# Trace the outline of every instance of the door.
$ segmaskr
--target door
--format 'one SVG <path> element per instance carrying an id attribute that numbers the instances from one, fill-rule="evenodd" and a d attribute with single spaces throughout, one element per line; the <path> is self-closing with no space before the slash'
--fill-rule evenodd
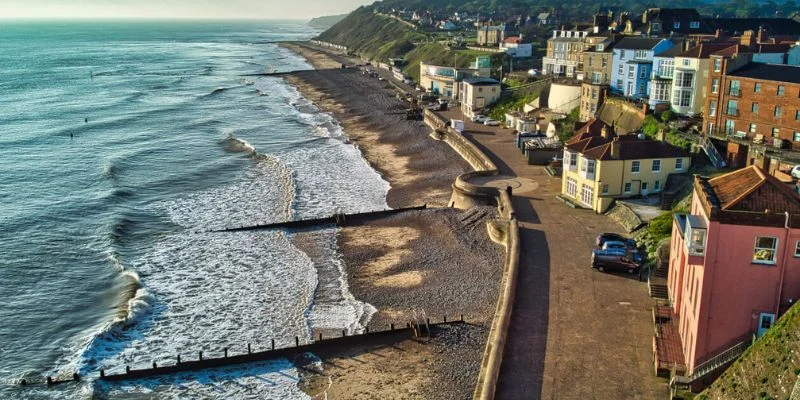
<path id="1" fill-rule="evenodd" d="M 769 313 L 760 313 L 758 328 L 757 332 L 757 336 L 760 337 L 769 330 L 773 323 L 776 315 Z"/>

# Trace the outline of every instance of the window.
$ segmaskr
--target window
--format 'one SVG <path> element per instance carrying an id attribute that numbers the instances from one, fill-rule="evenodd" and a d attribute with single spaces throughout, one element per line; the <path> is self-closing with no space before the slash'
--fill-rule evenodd
<path id="1" fill-rule="evenodd" d="M 732 80 L 731 82 L 730 80 L 729 91 L 729 95 L 734 96 L 740 96 L 740 82 L 737 80 Z"/>
<path id="2" fill-rule="evenodd" d="M 635 53 L 634 58 L 640 59 L 643 58 L 647 58 L 647 51 L 645 50 L 636 50 Z"/>
<path id="3" fill-rule="evenodd" d="M 719 79 L 715 78 L 712 80 L 711 91 L 713 93 L 718 93 L 719 85 Z"/>
<path id="4" fill-rule="evenodd" d="M 683 65 L 685 66 L 689 66 L 690 64 L 690 60 L 688 58 L 684 58 L 683 61 Z"/>
<path id="5" fill-rule="evenodd" d="M 756 237 L 755 245 L 754 248 L 753 263 L 762 264 L 775 264 L 778 243 L 778 239 L 773 237 Z"/>
<path id="6" fill-rule="evenodd" d="M 593 201 L 593 187 L 589 185 L 584 184 L 582 185 L 581 198 L 581 202 L 586 205 L 590 207 L 592 207 Z"/>
<path id="7" fill-rule="evenodd" d="M 726 111 L 727 115 L 738 116 L 738 101 L 736 100 L 728 100 L 727 109 Z"/>
<path id="8" fill-rule="evenodd" d="M 622 79 L 618 79 L 617 81 L 617 85 L 616 85 L 618 90 L 621 91 L 623 90 L 623 81 Z M 620 68 L 621 70 L 621 67 Z"/>
<path id="9" fill-rule="evenodd" d="M 780 117 L 782 113 L 782 107 L 780 106 L 775 106 L 774 112 L 774 116 L 776 117 Z"/>
<path id="10" fill-rule="evenodd" d="M 709 116 L 712 117 L 716 115 L 717 103 L 716 101 L 712 100 L 709 105 Z"/>
<path id="11" fill-rule="evenodd" d="M 750 123 L 749 126 L 749 132 L 755 134 L 757 129 L 757 127 L 755 123 Z"/>
<path id="12" fill-rule="evenodd" d="M 645 68 L 642 68 L 639 76 L 641 79 L 645 79 L 647 76 L 647 72 Z"/>
<path id="13" fill-rule="evenodd" d="M 751 111 L 753 114 L 757 114 L 759 108 L 758 103 L 752 103 L 751 107 Z"/>
<path id="14" fill-rule="evenodd" d="M 783 96 L 785 91 L 785 87 L 782 85 L 778 85 L 777 88 L 777 95 L 779 96 Z"/>
<path id="15" fill-rule="evenodd" d="M 626 182 L 624 186 L 624 192 L 627 193 L 631 193 L 631 182 Z"/>
<path id="16" fill-rule="evenodd" d="M 648 183 L 646 182 L 642 182 L 641 185 L 641 191 L 643 192 L 647 191 L 648 187 Z"/>
<path id="17" fill-rule="evenodd" d="M 620 58 L 623 59 L 625 58 L 625 50 L 623 49 L 621 50 L 620 51 Z M 623 66 L 620 66 L 620 70 L 622 67 Z"/>
<path id="18" fill-rule="evenodd" d="M 676 29 L 680 29 L 681 24 L 680 21 L 675 21 L 673 25 L 673 28 Z"/>
<path id="19" fill-rule="evenodd" d="M 794 253 L 794 257 L 800 257 L 800 241 L 797 241 L 796 243 L 796 247 Z"/>
<path id="20" fill-rule="evenodd" d="M 675 82 L 675 87 L 688 88 L 692 88 L 693 76 L 694 74 L 691 72 L 677 72 Z"/>
<path id="21" fill-rule="evenodd" d="M 661 187 L 660 186 L 660 181 L 658 180 L 657 179 L 654 183 L 654 192 L 656 192 L 660 191 Z"/>
<path id="22" fill-rule="evenodd" d="M 800 110 L 797 110 L 796 113 L 795 118 L 796 120 L 800 120 Z"/>
<path id="23" fill-rule="evenodd" d="M 760 84 L 762 83 L 755 83 L 754 86 L 754 92 L 756 93 L 760 93 L 762 85 Z"/>
<path id="24" fill-rule="evenodd" d="M 720 72 L 721 70 L 722 60 L 718 58 L 716 58 L 715 60 L 714 58 L 714 62 L 713 69 L 714 67 L 714 72 Z"/>
<path id="25" fill-rule="evenodd" d="M 675 165 L 675 169 L 678 170 L 682 170 L 683 168 L 683 159 L 681 158 L 676 158 Z M 658 181 L 656 181 L 656 186 L 658 186 Z"/>
<path id="26" fill-rule="evenodd" d="M 608 184 L 604 184 L 603 186 L 602 184 L 602 194 L 608 194 L 609 192 L 609 186 Z"/>
<path id="27" fill-rule="evenodd" d="M 632 161 L 631 168 L 631 172 L 634 173 L 638 173 L 640 170 L 640 161 Z"/>
<path id="28" fill-rule="evenodd" d="M 595 161 L 593 160 L 587 160 L 587 177 L 593 177 L 595 172 Z"/>
<path id="29" fill-rule="evenodd" d="M 660 172 L 661 166 L 661 160 L 653 160 L 652 163 L 652 172 Z"/>
<path id="30" fill-rule="evenodd" d="M 601 66 L 602 68 L 606 68 L 607 64 L 607 60 L 606 57 L 603 57 L 601 60 Z M 598 51 L 602 51 L 602 45 L 600 45 Z"/>
<path id="31" fill-rule="evenodd" d="M 621 63 L 618 68 L 618 74 L 622 75 L 623 73 L 624 75 L 624 67 Z"/>
<path id="32" fill-rule="evenodd" d="M 692 92 L 691 90 L 675 90 L 673 96 L 672 102 L 674 106 L 687 107 L 691 104 L 691 100 Z"/>
<path id="33" fill-rule="evenodd" d="M 690 239 L 686 243 L 688 249 L 689 255 L 703 255 L 704 251 L 706 234 L 706 229 L 695 227 L 693 227 L 688 223 L 686 228 L 687 232 L 685 236 Z"/>
<path id="34" fill-rule="evenodd" d="M 735 120 L 730 120 L 726 119 L 725 124 L 725 133 L 729 135 L 734 133 L 735 127 Z"/>
<path id="35" fill-rule="evenodd" d="M 629 66 L 628 69 L 628 77 L 629 79 L 633 79 L 635 75 L 634 66 Z"/>
<path id="36" fill-rule="evenodd" d="M 774 138 L 780 137 L 780 129 L 776 127 L 772 128 L 772 137 L 776 137 Z"/>
<path id="37" fill-rule="evenodd" d="M 693 29 L 699 29 L 700 25 L 700 21 L 691 21 L 690 24 L 690 28 Z"/>
<path id="38" fill-rule="evenodd" d="M 800 142 L 800 132 L 795 131 L 793 134 L 793 141 L 798 142 Z"/>
<path id="39" fill-rule="evenodd" d="M 483 88 L 481 87 L 479 87 L 478 90 L 480 92 L 482 92 Z"/>
<path id="40" fill-rule="evenodd" d="M 641 82 L 639 85 L 639 94 L 646 94 L 646 82 Z"/>
<path id="41" fill-rule="evenodd" d="M 573 178 L 567 178 L 566 183 L 566 194 L 574 198 L 576 194 L 577 190 L 577 181 Z"/>

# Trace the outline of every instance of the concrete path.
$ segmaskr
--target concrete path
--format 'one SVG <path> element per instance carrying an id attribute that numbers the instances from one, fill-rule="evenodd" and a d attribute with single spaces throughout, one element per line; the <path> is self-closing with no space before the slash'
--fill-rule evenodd
<path id="1" fill-rule="evenodd" d="M 526 191 L 514 191 L 513 203 L 520 223 L 522 255 L 517 292 L 496 397 L 502 399 L 663 399 L 669 396 L 665 381 L 655 377 L 651 358 L 653 334 L 650 309 L 653 304 L 647 293 L 646 285 L 635 276 L 600 273 L 590 268 L 590 256 L 597 234 L 604 232 L 620 232 L 620 226 L 604 216 L 589 211 L 569 208 L 554 198 L 560 191 L 561 180 L 547 175 L 542 167 L 528 165 L 523 156 L 514 146 L 511 130 L 468 123 L 466 135 L 492 158 L 503 176 L 499 180 L 519 179 L 527 181 Z M 448 118 L 461 118 L 456 110 L 445 113 Z"/>

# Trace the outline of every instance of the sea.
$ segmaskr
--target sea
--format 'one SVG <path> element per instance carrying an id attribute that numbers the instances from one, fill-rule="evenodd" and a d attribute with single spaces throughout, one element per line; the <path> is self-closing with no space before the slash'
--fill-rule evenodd
<path id="1" fill-rule="evenodd" d="M 314 261 L 295 242 L 296 232 L 272 229 L 220 233 L 220 229 L 389 208 L 385 202 L 389 185 L 348 141 L 336 119 L 321 111 L 280 78 L 260 73 L 312 69 L 302 58 L 278 46 L 275 42 L 309 39 L 319 32 L 296 21 L 199 21 L 0 22 L 0 338 L 0 399 L 174 399 L 197 398 L 254 399 L 309 399 L 298 387 L 299 372 L 289 359 L 109 384 L 96 378 L 102 368 L 108 375 L 150 366 L 174 364 L 179 353 L 186 360 L 221 356 L 227 347 L 231 355 L 268 349 L 274 339 L 278 348 L 311 341 L 314 329 L 360 331 L 376 309 L 350 295 L 337 242 L 337 228 L 327 227 L 313 233 L 315 245 L 324 250 L 325 259 Z M 81 381 L 50 387 L 19 383 L 71 377 L 80 373 Z"/>

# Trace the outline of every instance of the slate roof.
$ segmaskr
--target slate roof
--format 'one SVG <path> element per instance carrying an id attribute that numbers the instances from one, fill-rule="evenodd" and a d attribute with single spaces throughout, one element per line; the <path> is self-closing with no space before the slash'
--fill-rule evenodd
<path id="1" fill-rule="evenodd" d="M 713 54 L 721 50 L 723 50 L 733 45 L 733 43 L 702 43 L 700 45 L 679 53 L 675 57 L 698 58 L 702 59 L 705 58 L 709 58 L 711 54 Z"/>
<path id="2" fill-rule="evenodd" d="M 794 20 L 789 18 L 704 18 L 702 21 L 706 29 L 711 33 L 718 29 L 732 33 L 742 33 L 748 30 L 758 31 L 759 28 L 764 28 L 772 35 L 791 35 L 795 36 L 800 35 L 800 22 Z"/>
<path id="3" fill-rule="evenodd" d="M 625 37 L 618 42 L 615 46 L 616 49 L 634 50 L 650 50 L 658 44 L 663 38 L 653 38 L 631 37 Z"/>
<path id="4" fill-rule="evenodd" d="M 760 212 L 767 210 L 773 213 L 789 212 L 793 214 L 800 213 L 800 198 L 796 192 L 772 176 L 764 173 L 758 166 L 750 166 L 709 180 L 705 183 L 708 190 L 709 200 L 723 210 L 730 210 Z"/>
<path id="5" fill-rule="evenodd" d="M 751 62 L 740 68 L 728 74 L 728 76 L 749 78 L 762 80 L 795 83 L 800 84 L 800 66 L 794 66 L 778 64 L 771 64 Z"/>

